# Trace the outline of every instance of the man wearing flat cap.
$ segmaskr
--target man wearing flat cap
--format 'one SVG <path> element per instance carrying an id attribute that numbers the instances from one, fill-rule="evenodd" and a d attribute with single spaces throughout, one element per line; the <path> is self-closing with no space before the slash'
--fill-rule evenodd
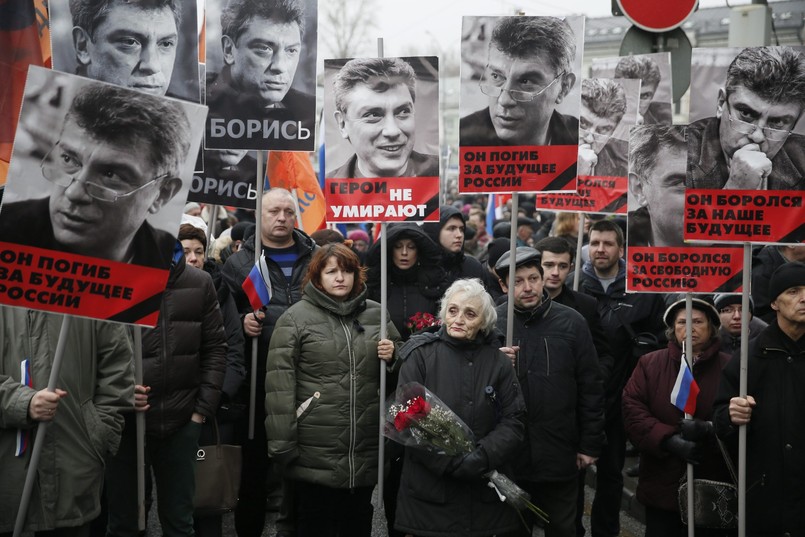
<path id="1" fill-rule="evenodd" d="M 548 514 L 551 522 L 545 531 L 547 537 L 575 534 L 576 500 L 578 488 L 578 471 L 596 462 L 604 442 L 604 393 L 596 350 L 587 323 L 579 313 L 552 300 L 544 288 L 543 271 L 540 252 L 530 247 L 517 247 L 515 252 L 514 317 L 513 346 L 500 349 L 511 358 L 521 385 L 528 410 L 527 453 L 515 470 L 514 478 Z M 504 292 L 508 291 L 510 263 L 510 252 L 505 252 L 494 265 Z M 496 308 L 498 329 L 505 332 L 507 324 L 508 305 L 504 303 Z M 528 527 L 522 535 L 531 535 L 533 520 L 528 520 Z"/>
<path id="2" fill-rule="evenodd" d="M 783 265 L 774 272 L 769 283 L 769 294 L 776 317 L 749 348 L 746 396 L 739 393 L 740 360 L 734 358 L 724 370 L 715 404 L 714 422 L 718 436 L 730 443 L 737 444 L 739 426 L 747 426 L 746 525 L 748 535 L 805 535 L 805 515 L 802 508 L 805 503 L 805 379 L 805 263 L 791 262 Z"/>

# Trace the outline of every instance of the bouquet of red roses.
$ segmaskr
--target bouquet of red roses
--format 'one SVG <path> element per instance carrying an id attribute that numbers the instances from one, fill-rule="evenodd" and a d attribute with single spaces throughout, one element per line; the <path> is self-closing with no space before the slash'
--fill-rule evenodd
<path id="1" fill-rule="evenodd" d="M 437 317 L 430 313 L 426 312 L 418 312 L 411 316 L 406 323 L 406 327 L 414 334 L 430 327 L 438 326 L 442 323 Z"/>
<path id="2" fill-rule="evenodd" d="M 474 437 L 470 428 L 436 396 L 419 383 L 408 383 L 398 388 L 387 402 L 386 422 L 384 428 L 384 435 L 401 444 L 445 455 L 453 456 L 470 452 L 474 446 Z"/>
<path id="3" fill-rule="evenodd" d="M 395 393 L 386 402 L 386 422 L 384 426 L 384 436 L 406 446 L 450 456 L 464 455 L 473 451 L 475 444 L 473 432 L 454 412 L 429 390 L 417 382 L 410 382 L 399 387 Z M 548 515 L 532 503 L 528 494 L 508 477 L 493 470 L 483 476 L 490 480 L 488 485 L 496 490 L 500 499 L 519 511 L 527 509 L 548 524 Z"/>

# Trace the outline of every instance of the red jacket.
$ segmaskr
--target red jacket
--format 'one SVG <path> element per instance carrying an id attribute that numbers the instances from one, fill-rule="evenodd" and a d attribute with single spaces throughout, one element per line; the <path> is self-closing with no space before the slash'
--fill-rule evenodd
<path id="1" fill-rule="evenodd" d="M 650 353 L 641 357 L 623 392 L 623 416 L 625 429 L 630 440 L 641 452 L 637 498 L 642 504 L 667 510 L 678 511 L 677 492 L 680 482 L 686 471 L 686 461 L 663 450 L 660 446 L 663 440 L 679 431 L 679 422 L 685 415 L 670 402 L 670 396 L 680 367 L 681 349 L 674 341 L 669 341 L 667 348 Z M 730 359 L 729 355 L 720 351 L 720 340 L 715 338 L 693 365 L 692 372 L 700 390 L 697 400 L 695 418 L 709 421 L 712 417 L 712 405 L 717 392 L 721 371 Z M 707 454 L 702 463 L 694 467 L 694 477 L 731 481 L 714 438 L 707 441 Z"/>

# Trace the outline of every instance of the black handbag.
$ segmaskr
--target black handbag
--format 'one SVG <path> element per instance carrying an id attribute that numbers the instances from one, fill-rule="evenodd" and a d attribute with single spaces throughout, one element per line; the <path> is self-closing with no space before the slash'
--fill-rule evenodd
<path id="1" fill-rule="evenodd" d="M 720 439 L 716 438 L 724 460 L 733 482 L 729 483 L 703 479 L 693 479 L 694 490 L 693 513 L 695 527 L 714 529 L 736 529 L 738 525 L 738 501 L 737 478 L 733 464 Z M 688 525 L 688 482 L 684 481 L 678 489 L 678 499 L 681 517 L 683 524 Z"/>
<path id="2" fill-rule="evenodd" d="M 241 446 L 221 444 L 217 418 L 212 423 L 216 441 L 216 445 L 200 446 L 197 452 L 195 471 L 194 515 L 199 516 L 207 516 L 223 514 L 234 510 L 237 504 L 241 478 L 241 467 L 242 461 Z"/>

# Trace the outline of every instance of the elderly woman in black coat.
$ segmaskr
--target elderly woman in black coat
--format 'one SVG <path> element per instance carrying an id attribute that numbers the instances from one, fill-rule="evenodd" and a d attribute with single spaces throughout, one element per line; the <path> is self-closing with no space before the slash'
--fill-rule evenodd
<path id="1" fill-rule="evenodd" d="M 495 330 L 496 314 L 493 302 L 478 279 L 460 279 L 448 288 L 441 302 L 439 316 L 443 323 L 438 331 L 413 336 L 402 349 L 403 366 L 400 372 L 399 385 L 415 381 L 429 389 L 469 426 L 475 436 L 475 449 L 467 455 L 454 456 L 438 455 L 412 448 L 406 449 L 397 507 L 396 529 L 415 536 L 485 536 L 498 535 L 515 530 L 520 523 L 516 510 L 502 503 L 483 475 L 494 469 L 505 471 L 505 463 L 518 452 L 524 437 L 525 404 L 510 360 L 499 350 L 501 343 Z"/>

